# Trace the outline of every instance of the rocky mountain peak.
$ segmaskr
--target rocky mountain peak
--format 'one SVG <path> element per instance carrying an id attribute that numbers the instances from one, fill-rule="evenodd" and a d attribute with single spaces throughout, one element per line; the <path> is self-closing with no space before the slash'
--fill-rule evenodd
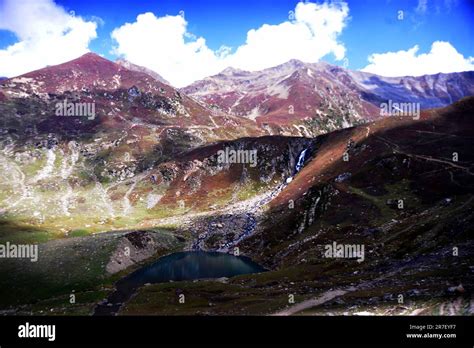
<path id="1" fill-rule="evenodd" d="M 129 70 L 144 73 L 152 77 L 158 81 L 165 84 L 170 85 L 171 85 L 169 81 L 168 81 L 160 75 L 160 74 L 153 70 L 133 63 L 125 59 L 119 59 L 115 61 L 115 63 Z"/>
<path id="2" fill-rule="evenodd" d="M 241 69 L 239 69 L 232 67 L 227 67 L 227 68 L 220 72 L 219 75 L 239 75 L 244 74 L 249 72 Z"/>

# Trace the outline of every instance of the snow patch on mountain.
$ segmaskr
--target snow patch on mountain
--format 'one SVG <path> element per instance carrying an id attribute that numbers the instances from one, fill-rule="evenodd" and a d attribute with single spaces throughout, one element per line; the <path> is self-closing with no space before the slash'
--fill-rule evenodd
<path id="1" fill-rule="evenodd" d="M 258 117 L 260 116 L 259 108 L 257 105 L 255 108 L 254 107 L 248 115 L 247 113 L 247 117 L 252 120 L 254 120 Z"/>

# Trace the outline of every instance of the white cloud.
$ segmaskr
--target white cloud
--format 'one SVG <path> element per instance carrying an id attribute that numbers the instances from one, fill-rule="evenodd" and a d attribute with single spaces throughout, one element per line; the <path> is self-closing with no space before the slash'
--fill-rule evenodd
<path id="1" fill-rule="evenodd" d="M 337 40 L 348 19 L 349 8 L 345 2 L 335 2 L 319 4 L 299 2 L 296 7 L 292 19 L 276 25 L 265 24 L 248 32 L 246 42 L 232 53 L 229 47 L 222 47 L 216 51 L 209 48 L 204 38 L 195 36 L 187 32 L 187 21 L 181 16 L 156 17 L 152 12 L 139 15 L 134 23 L 128 23 L 112 31 L 112 37 L 117 43 L 113 52 L 136 64 L 142 65 L 156 71 L 173 84 L 180 87 L 218 72 L 229 66 L 249 70 L 257 70 L 277 65 L 292 59 L 298 59 L 308 62 L 315 62 L 326 55 L 333 54 L 336 59 L 341 60 L 345 55 L 345 47 Z"/>
<path id="2" fill-rule="evenodd" d="M 217 53 L 208 48 L 204 38 L 195 38 L 186 32 L 187 21 L 181 16 L 167 16 L 158 18 L 152 13 L 139 14 L 135 23 L 127 23 L 111 32 L 112 37 L 119 44 L 114 48 L 114 52 L 132 62 L 146 67 L 156 71 L 172 83 L 176 85 L 182 85 L 189 81 L 194 76 L 206 76 L 214 72 L 221 59 Z"/>
<path id="3" fill-rule="evenodd" d="M 370 55 L 367 59 L 371 63 L 361 70 L 363 71 L 389 77 L 402 76 L 419 76 L 429 74 L 457 72 L 474 70 L 474 57 L 465 57 L 454 48 L 449 42 L 439 41 L 435 41 L 432 45 L 429 53 L 417 54 L 419 49 L 418 44 L 406 51 L 402 50 L 396 52 L 378 53 Z"/>
<path id="4" fill-rule="evenodd" d="M 258 29 L 248 31 L 246 43 L 238 48 L 235 54 L 229 58 L 230 65 L 238 68 L 250 70 L 257 70 L 277 65 L 292 59 L 299 59 L 306 62 L 316 62 L 327 54 L 333 54 L 338 61 L 345 57 L 345 47 L 337 41 L 338 35 L 342 32 L 348 18 L 349 9 L 346 3 L 317 4 L 299 2 L 294 12 L 294 20 L 275 25 L 264 25 Z"/>
<path id="5" fill-rule="evenodd" d="M 0 29 L 12 31 L 20 41 L 0 50 L 0 76 L 11 77 L 50 65 L 62 63 L 78 57 L 88 51 L 89 42 L 96 37 L 96 22 L 85 21 L 81 18 L 68 13 L 61 7 L 57 5 L 51 0 L 6 0 L 0 2 Z"/>

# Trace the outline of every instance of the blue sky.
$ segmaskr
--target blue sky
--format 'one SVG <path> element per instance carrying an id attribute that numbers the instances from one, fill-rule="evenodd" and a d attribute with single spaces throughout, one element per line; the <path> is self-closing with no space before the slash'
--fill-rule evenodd
<path id="1" fill-rule="evenodd" d="M 393 75 L 399 73 L 418 75 L 417 65 L 423 65 L 431 70 L 424 71 L 420 70 L 420 74 L 452 70 L 468 70 L 474 61 L 469 59 L 474 56 L 474 1 L 467 0 L 356 0 L 327 2 L 328 8 L 300 6 L 300 13 L 314 12 L 316 19 L 318 11 L 331 11 L 335 14 L 334 23 L 321 27 L 316 23 L 314 28 L 321 28 L 322 33 L 315 32 L 315 37 L 308 41 L 308 51 L 314 49 L 314 55 L 306 54 L 301 47 L 293 46 L 291 36 L 300 31 L 289 28 L 287 32 L 276 27 L 289 20 L 289 11 L 294 11 L 299 1 L 277 0 L 198 0 L 119 1 L 115 0 L 87 1 L 69 0 L 35 0 L 45 4 L 46 10 L 27 8 L 17 8 L 14 0 L 0 0 L 0 35 L 0 67 L 3 56 L 10 55 L 11 61 L 5 60 L 4 67 L 15 62 L 12 57 L 16 54 L 18 63 L 20 55 L 12 46 L 26 40 L 33 51 L 36 44 L 31 41 L 46 42 L 44 37 L 40 35 L 42 23 L 36 24 L 36 30 L 23 27 L 22 19 L 15 20 L 16 14 L 27 10 L 33 23 L 37 19 L 33 15 L 48 17 L 48 12 L 59 10 L 82 21 L 71 29 L 66 18 L 56 25 L 64 31 L 73 31 L 77 29 L 78 45 L 69 48 L 71 54 L 80 48 L 93 51 L 113 60 L 121 56 L 156 70 L 169 79 L 185 83 L 187 79 L 175 76 L 168 71 L 182 69 L 184 74 L 190 74 L 200 66 L 233 64 L 248 70 L 256 70 L 266 66 L 264 60 L 253 65 L 250 61 L 259 59 L 263 53 L 255 49 L 255 58 L 249 52 L 229 57 L 247 43 L 247 33 L 251 30 L 257 30 L 265 24 L 273 25 L 274 33 L 268 33 L 270 40 L 278 41 L 277 35 L 286 36 L 288 51 L 294 50 L 294 57 L 289 53 L 281 52 L 281 59 L 322 60 L 355 70 L 364 69 L 372 72 Z M 164 48 L 170 44 L 162 37 L 168 34 L 160 24 L 153 28 L 152 24 L 166 15 L 177 16 L 183 10 L 185 23 L 170 24 L 170 33 L 185 25 L 185 31 L 193 35 L 184 39 L 190 43 L 201 38 L 205 40 L 205 47 L 196 49 L 201 53 L 208 50 L 213 52 L 199 55 L 194 59 L 177 61 L 183 57 L 173 57 L 173 52 L 168 52 L 176 62 L 166 62 L 152 63 L 164 54 L 150 49 L 156 43 Z M 406 72 L 400 67 L 391 71 L 393 62 L 403 63 L 403 52 L 397 56 L 381 55 L 400 51 L 408 52 L 416 46 L 406 64 Z M 207 55 L 213 54 L 223 46 L 230 47 L 228 59 L 203 58 Z M 446 43 L 437 47 L 438 57 L 424 57 L 428 63 L 424 64 L 425 60 L 415 60 L 420 55 L 429 54 L 435 42 Z M 135 28 L 123 29 L 119 40 L 111 37 L 112 32 L 126 23 L 136 24 Z M 154 15 L 140 25 L 137 16 L 150 12 Z M 48 38 L 48 50 L 53 51 L 53 39 L 64 45 L 58 38 Z M 449 66 L 439 58 L 442 53 L 447 59 L 456 62 Z M 186 50 L 177 46 L 175 56 L 183 55 Z M 269 64 L 281 62 L 269 54 Z M 64 54 L 58 53 L 51 63 L 56 63 Z M 372 54 L 380 54 L 372 62 L 372 68 L 369 61 Z M 340 3 L 344 3 L 348 10 L 342 14 Z M 260 42 L 267 42 L 262 29 Z M 86 24 L 95 23 L 94 33 Z M 201 71 L 201 75 L 215 71 L 209 69 Z M 16 73 L 21 70 L 14 65 L 11 70 Z M 0 75 L 8 73 L 0 68 Z M 313 1 L 320 6 L 324 1 Z M 147 26 L 156 30 L 145 31 Z M 29 59 L 24 52 L 24 62 Z M 247 51 L 256 46 L 248 45 Z M 274 46 L 269 45 L 267 50 L 272 50 Z M 141 46 L 135 43 L 142 40 Z M 342 22 L 343 28 L 337 28 Z"/>
<path id="2" fill-rule="evenodd" d="M 433 41 L 450 41 L 458 51 L 468 56 L 474 56 L 474 1 L 428 1 L 427 10 L 424 14 L 419 14 L 415 11 L 418 5 L 418 0 L 357 0 L 348 2 L 351 20 L 341 36 L 348 49 L 347 55 L 350 69 L 360 69 L 367 65 L 367 57 L 371 54 L 377 52 L 396 51 L 408 48 L 418 44 L 422 52 L 428 52 Z M 158 16 L 175 15 L 183 10 L 189 25 L 189 31 L 205 38 L 210 48 L 217 49 L 223 45 L 237 47 L 245 42 L 247 31 L 265 24 L 277 24 L 287 20 L 289 11 L 293 10 L 298 1 L 276 0 L 198 0 L 124 1 L 110 0 L 89 2 L 74 0 L 56 1 L 64 7 L 86 17 L 97 16 L 104 20 L 104 25 L 99 28 L 99 38 L 91 43 L 91 49 L 110 58 L 116 57 L 109 52 L 112 45 L 110 34 L 113 29 L 127 22 L 133 22 L 139 13 L 152 12 Z M 397 20 L 399 10 L 405 11 L 405 20 Z M 329 56 L 327 61 L 342 65 Z"/>

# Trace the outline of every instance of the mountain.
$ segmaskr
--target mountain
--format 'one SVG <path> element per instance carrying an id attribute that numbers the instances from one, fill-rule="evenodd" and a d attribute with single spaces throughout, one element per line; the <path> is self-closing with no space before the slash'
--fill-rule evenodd
<path id="1" fill-rule="evenodd" d="M 124 122 L 138 116 L 143 121 L 148 121 L 156 125 L 202 125 L 211 126 L 220 121 L 214 118 L 217 114 L 170 86 L 135 68 L 131 70 L 122 65 L 111 62 L 93 53 L 88 53 L 72 61 L 55 66 L 51 66 L 4 81 L 1 86 L 2 93 L 12 99 L 26 97 L 35 98 L 40 101 L 51 104 L 63 97 L 72 97 L 93 99 L 99 112 L 98 116 L 109 116 L 118 118 Z"/>
<path id="2" fill-rule="evenodd" d="M 421 109 L 437 108 L 446 106 L 464 97 L 474 95 L 474 71 L 454 73 L 427 75 L 416 77 L 409 76 L 399 77 L 384 77 L 373 74 L 356 71 L 349 71 L 350 75 L 360 88 L 364 90 L 368 94 L 368 98 L 372 99 L 373 95 L 378 97 L 382 100 L 390 100 L 400 102 L 411 102 L 420 103 Z"/>
<path id="3" fill-rule="evenodd" d="M 242 71 L 229 68 L 219 74 L 197 82 L 182 89 L 182 91 L 214 108 L 230 114 L 256 120 L 258 124 L 267 129 L 280 133 L 299 131 L 301 135 L 312 135 L 352 125 L 358 122 L 377 117 L 378 108 L 372 104 L 362 99 L 354 87 L 338 79 L 329 69 L 329 65 L 324 63 L 308 64 L 293 60 L 279 66 L 261 71 L 255 72 Z"/>
<path id="4" fill-rule="evenodd" d="M 217 109 L 230 114 L 256 120 L 259 125 L 295 126 L 304 135 L 313 135 L 353 125 L 380 117 L 380 104 L 391 100 L 395 102 L 419 102 L 421 109 L 445 106 L 463 97 L 474 94 L 474 72 L 430 75 L 418 77 L 387 78 L 361 72 L 355 72 L 322 62 L 313 64 L 292 60 L 284 64 L 260 71 L 251 72 L 229 68 L 216 75 L 194 83 L 182 89 L 183 92 Z"/>
<path id="5" fill-rule="evenodd" d="M 455 207 L 465 207 L 473 204 L 471 197 L 474 187 L 472 168 L 474 157 L 469 150 L 474 144 L 474 124 L 471 117 L 474 113 L 474 97 L 466 97 L 448 107 L 423 111 L 420 121 L 402 117 L 388 117 L 368 124 L 341 130 L 317 137 L 308 148 L 304 167 L 294 179 L 270 204 L 267 223 L 269 227 L 268 233 L 272 233 L 271 243 L 278 244 L 276 229 L 280 230 L 286 239 L 289 235 L 298 239 L 303 236 L 308 229 L 315 232 L 328 222 L 328 231 L 350 225 L 359 228 L 364 225 L 372 228 L 382 221 L 386 223 L 396 221 L 392 227 L 400 228 L 414 221 L 416 216 L 421 218 L 414 224 L 423 226 L 428 223 L 420 216 L 437 213 L 432 220 L 448 218 L 443 212 L 456 212 Z M 399 199 L 404 200 L 403 207 L 399 208 L 391 203 Z M 358 207 L 362 210 L 337 209 L 344 206 Z M 290 199 L 295 203 L 294 209 L 288 209 L 287 204 Z M 277 248 L 285 248 L 284 244 L 279 244 Z M 458 156 L 462 153 L 462 161 Z"/>
<path id="6" fill-rule="evenodd" d="M 161 131 L 176 127 L 188 134 L 201 144 L 210 139 L 217 140 L 222 138 L 222 133 L 228 132 L 224 139 L 262 133 L 255 129 L 254 122 L 213 111 L 172 87 L 157 80 L 145 72 L 129 69 L 89 52 L 83 56 L 69 62 L 35 71 L 4 81 L 0 85 L 0 99 L 8 101 L 1 106 L 6 116 L 2 121 L 6 128 L 12 119 L 8 116 L 19 112 L 22 116 L 20 119 L 13 117 L 16 131 L 22 135 L 22 128 L 34 128 L 41 133 L 55 133 L 66 138 L 79 137 L 79 132 L 83 135 L 104 131 L 115 134 L 119 132 L 156 133 L 157 137 L 164 136 Z M 94 105 L 95 115 L 93 119 L 82 117 L 54 117 L 56 104 L 66 102 L 87 102 Z M 105 136 L 113 138 L 110 133 Z"/>
<path id="7" fill-rule="evenodd" d="M 163 195 L 169 183 L 166 179 L 161 186 L 147 176 L 154 170 L 163 170 L 165 176 L 172 175 L 174 169 L 158 167 L 163 163 L 179 159 L 180 154 L 214 142 L 264 134 L 253 121 L 212 111 L 174 88 L 162 83 L 145 73 L 128 69 L 93 54 L 87 54 L 70 62 L 45 68 L 3 81 L 0 85 L 0 164 L 7 173 L 0 181 L 0 186 L 5 194 L 0 200 L 0 215 L 19 221 L 25 220 L 34 225 L 47 224 L 51 230 L 67 232 L 70 225 L 82 226 L 78 221 L 89 215 L 90 227 L 102 229 L 106 220 L 112 226 L 117 222 L 111 219 L 119 212 L 129 224 L 140 211 L 150 215 L 156 214 L 145 205 L 136 210 L 130 208 L 135 187 L 153 194 Z M 62 107 L 65 102 L 74 105 L 85 104 L 95 111 L 93 115 L 57 116 L 58 105 Z M 142 203 L 147 195 L 140 197 Z"/>
<path id="8" fill-rule="evenodd" d="M 114 62 L 120 65 L 129 70 L 131 70 L 145 73 L 150 76 L 162 83 L 167 84 L 165 85 L 170 85 L 170 83 L 160 75 L 156 72 L 152 70 L 145 67 L 134 64 L 126 60 L 122 59 L 119 59 Z"/>

